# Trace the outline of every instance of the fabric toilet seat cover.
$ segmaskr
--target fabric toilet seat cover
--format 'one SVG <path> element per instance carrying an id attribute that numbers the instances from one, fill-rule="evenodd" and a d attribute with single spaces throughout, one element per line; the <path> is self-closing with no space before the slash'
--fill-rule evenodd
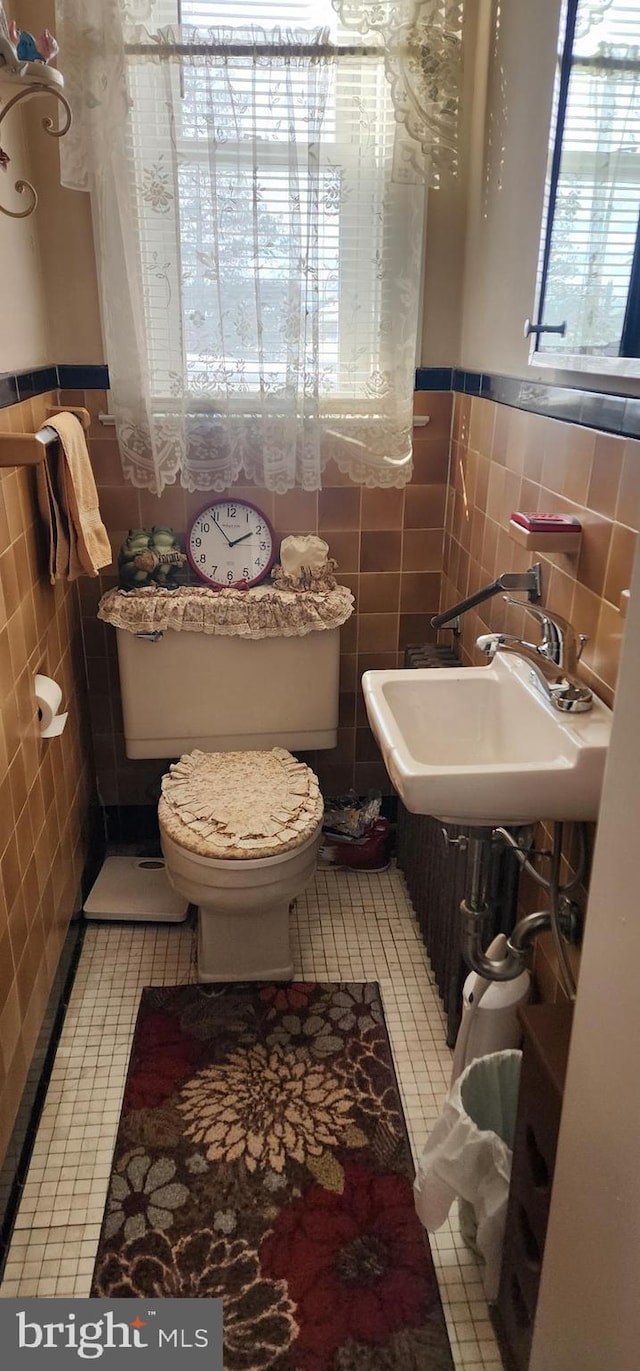
<path id="1" fill-rule="evenodd" d="M 252 859 L 276 856 L 301 844 L 312 835 L 323 817 L 324 807 L 316 776 L 308 766 L 298 761 L 285 749 L 275 748 L 270 751 L 207 753 L 197 750 L 182 756 L 163 778 L 158 817 L 166 833 L 182 847 L 208 858 Z"/>

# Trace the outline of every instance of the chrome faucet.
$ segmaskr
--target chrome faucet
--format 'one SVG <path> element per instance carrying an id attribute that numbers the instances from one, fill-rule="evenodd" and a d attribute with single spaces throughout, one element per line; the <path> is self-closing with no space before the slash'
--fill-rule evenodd
<path id="1" fill-rule="evenodd" d="M 592 708 L 593 692 L 579 680 L 576 674 L 577 665 L 587 639 L 586 635 L 576 633 L 573 627 L 562 617 L 506 595 L 505 602 L 521 607 L 541 625 L 541 640 L 536 644 L 510 634 L 492 633 L 479 636 L 475 645 L 491 659 L 500 651 L 512 652 L 530 665 L 534 681 L 555 708 L 565 712 L 583 712 Z"/>

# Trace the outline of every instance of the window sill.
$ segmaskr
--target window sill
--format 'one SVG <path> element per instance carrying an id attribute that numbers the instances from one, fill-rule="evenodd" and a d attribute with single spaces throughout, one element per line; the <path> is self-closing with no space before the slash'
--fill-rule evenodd
<path id="1" fill-rule="evenodd" d="M 640 378 L 640 358 L 627 358 L 578 354 L 557 353 L 534 351 L 529 360 L 529 365 L 549 369 L 556 371 L 586 373 L 593 376 L 614 376 L 621 379 L 630 378 Z"/>

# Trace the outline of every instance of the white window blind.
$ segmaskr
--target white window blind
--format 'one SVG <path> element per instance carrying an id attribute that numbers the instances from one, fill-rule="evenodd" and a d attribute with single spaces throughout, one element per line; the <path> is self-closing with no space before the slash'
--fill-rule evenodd
<path id="1" fill-rule="evenodd" d="M 310 307 L 298 282 L 300 268 L 317 310 L 316 358 L 295 358 L 310 369 L 317 367 L 321 395 L 374 409 L 376 389 L 388 372 L 382 319 L 391 306 L 394 259 L 393 214 L 383 169 L 392 164 L 396 123 L 384 68 L 384 49 L 374 34 L 365 55 L 349 55 L 353 36 L 341 27 L 330 4 L 312 6 L 302 1 L 222 4 L 217 0 L 182 0 L 181 24 L 193 26 L 191 62 L 168 65 L 162 81 L 146 53 L 128 56 L 133 115 L 131 123 L 132 169 L 138 204 L 153 395 L 161 402 L 183 388 L 204 405 L 223 389 L 238 411 L 255 412 L 254 398 L 266 389 L 274 411 L 285 394 L 292 357 L 284 321 L 292 308 Z M 319 65 L 314 90 L 315 109 L 310 108 L 308 66 L 297 68 L 288 55 L 291 33 L 300 35 L 300 48 L 313 46 L 318 20 L 326 21 L 322 45 L 343 54 L 329 64 Z M 211 26 L 234 27 L 234 56 L 218 69 L 198 60 L 197 47 L 206 47 Z M 153 15 L 164 25 L 175 26 L 178 14 L 175 0 L 159 0 Z M 290 140 L 307 149 L 306 165 L 292 168 Z M 255 65 L 256 24 L 263 25 L 264 57 Z M 167 148 L 172 144 L 177 154 L 175 184 L 171 182 Z M 290 26 L 279 53 L 273 23 Z M 213 122 L 219 143 L 212 173 L 211 138 Z M 253 30 L 241 29 L 251 14 Z"/>
<path id="2" fill-rule="evenodd" d="M 640 11 L 635 0 L 578 0 L 560 163 L 544 293 L 544 323 L 567 322 L 566 336 L 543 335 L 539 350 L 545 353 L 606 356 L 619 356 L 638 227 L 640 204 Z"/>

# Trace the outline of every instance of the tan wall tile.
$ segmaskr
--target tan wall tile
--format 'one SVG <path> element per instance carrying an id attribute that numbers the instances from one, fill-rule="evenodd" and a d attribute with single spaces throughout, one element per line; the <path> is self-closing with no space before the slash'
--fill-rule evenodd
<path id="1" fill-rule="evenodd" d="M 624 455 L 616 514 L 616 520 L 640 532 L 640 440 L 630 440 L 625 443 Z"/>
<path id="2" fill-rule="evenodd" d="M 624 624 L 617 607 L 620 590 L 628 585 L 635 544 L 635 530 L 640 529 L 640 442 L 613 438 L 581 427 L 473 399 L 470 405 L 457 399 L 454 420 L 455 448 L 446 525 L 445 556 L 440 609 L 481 587 L 501 571 L 524 570 L 537 555 L 543 567 L 543 604 L 571 621 L 577 630 L 590 636 L 579 668 L 586 682 L 610 705 L 613 701 Z M 583 534 L 580 555 L 529 553 L 508 537 L 509 514 L 513 508 L 573 513 L 582 520 Z M 507 608 L 496 598 L 463 617 L 464 660 L 476 661 L 475 636 L 486 628 L 531 636 L 521 610 Z M 537 985 L 546 998 L 558 997 L 557 968 L 542 946 L 536 957 Z M 400 615 L 400 646 L 414 627 L 410 616 Z M 417 620 L 416 633 L 424 626 Z M 474 452 L 466 451 L 473 440 Z"/>
<path id="3" fill-rule="evenodd" d="M 400 592 L 400 575 L 396 573 L 364 573 L 360 577 L 358 608 L 360 614 L 368 614 L 378 612 L 398 612 Z"/>
<path id="4" fill-rule="evenodd" d="M 357 530 L 360 526 L 360 505 L 361 493 L 359 488 L 348 487 L 339 489 L 325 489 L 319 492 L 318 501 L 318 528 L 320 532 L 335 530 Z"/>
<path id="5" fill-rule="evenodd" d="M 419 613 L 404 613 L 400 615 L 399 634 L 399 649 L 403 650 L 406 646 L 436 642 L 437 632 L 431 626 L 431 616 L 436 610 Z"/>
<path id="6" fill-rule="evenodd" d="M 400 531 L 384 531 L 380 532 L 363 532 L 360 541 L 360 572 L 400 571 L 402 548 L 402 535 Z"/>
<path id="7" fill-rule="evenodd" d="M 165 488 L 160 498 L 144 490 L 138 491 L 138 504 L 141 527 L 165 526 L 175 528 L 182 531 L 186 528 L 186 516 L 185 493 L 181 487 L 171 486 Z M 103 517 L 107 519 L 106 507 L 103 507 Z M 131 508 L 135 508 L 135 501 L 131 501 Z M 101 494 L 101 505 L 103 505 Z"/>
<path id="8" fill-rule="evenodd" d="M 358 650 L 366 653 L 379 651 L 381 652 L 396 651 L 398 646 L 398 615 L 387 613 L 360 614 L 358 628 Z"/>
<path id="9" fill-rule="evenodd" d="M 623 525 L 613 524 L 609 556 L 606 572 L 603 597 L 619 610 L 620 598 L 622 591 L 629 588 L 636 548 L 637 534 Z"/>
<path id="10" fill-rule="evenodd" d="M 597 513 L 612 519 L 616 516 L 625 446 L 624 440 L 603 433 L 596 435 L 586 505 Z"/>
<path id="11" fill-rule="evenodd" d="M 403 572 L 426 570 L 440 573 L 443 565 L 443 529 L 434 530 L 405 530 L 403 535 L 402 554 L 402 568 Z"/>
<path id="12" fill-rule="evenodd" d="M 404 489 L 363 489 L 361 505 L 361 530 L 386 530 L 402 528 L 403 522 L 405 493 Z"/>
<path id="13" fill-rule="evenodd" d="M 435 613 L 438 600 L 440 584 L 440 577 L 437 573 L 421 572 L 407 572 L 402 574 L 401 581 L 400 608 L 402 614 L 414 614 Z"/>
<path id="14" fill-rule="evenodd" d="M 427 429 L 429 438 L 433 439 L 442 437 L 449 438 L 451 433 L 453 398 L 451 392 L 424 391 L 414 393 L 414 415 L 429 416 L 429 422 Z M 422 428 L 417 431 L 421 433 L 426 431 Z"/>
<path id="15" fill-rule="evenodd" d="M 450 446 L 448 437 L 434 438 L 427 429 L 428 437 L 423 437 L 424 430 L 418 428 L 414 431 L 413 452 L 413 484 L 445 484 L 448 479 L 450 452 Z"/>
<path id="16" fill-rule="evenodd" d="M 383 795 L 393 795 L 393 787 L 383 762 L 361 764 L 357 762 L 354 769 L 354 784 L 358 793 L 365 795 L 370 791 L 379 791 Z"/>
<path id="17" fill-rule="evenodd" d="M 398 655 L 396 650 L 389 652 L 360 652 L 358 656 L 358 683 L 359 683 L 363 673 L 370 670 L 394 670 L 398 664 Z"/>
<path id="18" fill-rule="evenodd" d="M 83 867 L 88 798 L 93 792 L 93 769 L 84 684 L 84 666 L 76 647 L 81 625 L 76 587 L 62 583 L 51 589 L 45 577 L 45 540 L 35 499 L 33 473 L 11 468 L 0 471 L 0 753 L 5 771 L 0 781 L 0 909 L 7 921 L 3 932 L 0 926 L 0 1057 L 2 1061 L 0 1162 L 11 1133 L 58 958 L 44 964 L 45 939 L 55 931 L 59 951 L 71 912 L 76 883 L 71 868 L 74 848 Z M 70 720 L 61 738 L 45 743 L 39 739 L 32 677 L 38 669 L 59 678 Z M 52 394 L 2 412 L 5 431 L 32 432 L 56 397 Z"/>
<path id="19" fill-rule="evenodd" d="M 423 486 L 408 486 L 405 495 L 405 529 L 420 528 L 431 529 L 443 527 L 446 501 L 446 487 L 442 485 L 427 485 Z"/>
<path id="20" fill-rule="evenodd" d="M 613 528 L 612 522 L 586 511 L 583 520 L 582 540 L 577 569 L 577 580 L 600 597 L 603 593 Z"/>

